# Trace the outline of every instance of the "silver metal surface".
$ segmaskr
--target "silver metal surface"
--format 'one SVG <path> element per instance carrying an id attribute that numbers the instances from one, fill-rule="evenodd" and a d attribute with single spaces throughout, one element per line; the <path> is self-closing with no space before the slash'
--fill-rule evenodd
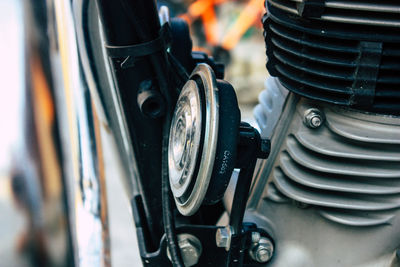
<path id="1" fill-rule="evenodd" d="M 304 118 L 304 122 L 307 127 L 312 128 L 316 128 L 320 127 L 323 122 L 323 117 L 319 109 L 313 108 L 310 109 L 305 111 Z"/>
<path id="2" fill-rule="evenodd" d="M 345 23 L 380 26 L 395 27 L 400 27 L 400 5 L 396 2 L 368 1 L 350 1 L 328 0 L 324 2 L 326 9 L 319 19 L 329 21 Z M 268 2 L 275 7 L 292 14 L 299 15 L 296 5 L 297 4 L 302 2 L 302 0 L 269 0 Z M 345 12 L 350 10 L 354 12 Z"/>
<path id="3" fill-rule="evenodd" d="M 317 129 L 308 129 L 294 118 L 290 129 L 286 134 L 286 139 L 283 145 L 272 174 L 274 185 L 285 195 L 297 201 L 316 206 L 323 207 L 322 215 L 332 214 L 328 218 L 354 225 L 373 225 L 388 222 L 392 216 L 390 211 L 387 215 L 382 214 L 383 211 L 400 207 L 400 196 L 398 192 L 400 177 L 400 119 L 397 124 L 389 124 L 385 122 L 385 116 L 370 115 L 371 118 L 379 116 L 379 120 L 371 120 L 367 121 L 356 116 L 356 112 L 343 112 L 330 108 L 323 108 L 326 118 L 326 124 Z M 309 110 L 306 103 L 297 107 L 297 114 L 302 113 L 301 109 Z M 343 215 L 337 209 L 331 213 L 324 208 L 343 209 Z M 372 211 L 367 214 L 360 215 L 364 211 Z M 351 118 L 348 114 L 352 114 Z"/>
<path id="4" fill-rule="evenodd" d="M 249 251 L 249 254 L 250 258 L 257 262 L 261 263 L 265 263 L 269 261 L 272 257 L 274 252 L 274 248 L 273 244 L 270 239 L 265 237 L 261 237 L 257 243 L 253 244 Z"/>
<path id="5" fill-rule="evenodd" d="M 171 125 L 169 140 L 168 157 L 170 186 L 174 196 L 177 198 L 181 197 L 187 190 L 193 178 L 194 172 L 198 158 L 200 157 L 200 148 L 202 125 L 202 121 L 201 102 L 199 93 L 199 89 L 195 81 L 189 79 L 184 86 L 179 96 L 175 109 Z"/>
<path id="6" fill-rule="evenodd" d="M 229 251 L 231 242 L 232 230 L 230 226 L 225 226 L 227 227 L 219 228 L 217 229 L 216 234 L 216 243 L 217 247 L 221 247 L 226 249 L 226 251 Z"/>
<path id="7" fill-rule="evenodd" d="M 191 178 L 196 179 L 192 191 L 186 201 L 182 202 L 177 198 L 175 196 L 175 202 L 180 213 L 187 216 L 192 215 L 196 212 L 202 203 L 208 188 L 213 168 L 217 143 L 218 135 L 219 112 L 218 89 L 216 85 L 216 80 L 212 70 L 207 64 L 199 64 L 195 69 L 191 75 L 191 77 L 196 76 L 200 78 L 203 84 L 205 93 L 205 135 L 198 173 L 196 177 Z"/>
<path id="8" fill-rule="evenodd" d="M 245 219 L 254 222 L 268 231 L 276 242 L 275 255 L 270 262 L 271 266 L 339 266 L 368 266 L 390 266 L 399 243 L 400 233 L 400 150 L 400 117 L 359 112 L 330 105 L 318 105 L 313 102 L 290 95 L 273 135 L 271 155 L 258 172 L 253 186 Z M 320 127 L 312 129 L 303 124 L 304 112 L 317 107 L 325 117 L 325 121 Z"/>
<path id="9" fill-rule="evenodd" d="M 186 267 L 195 266 L 198 262 L 202 253 L 202 245 L 199 239 L 195 236 L 191 234 L 184 233 L 182 234 L 178 234 L 178 243 L 181 253 L 183 262 Z M 170 260 L 170 253 L 167 247 L 167 255 Z"/>
<path id="10" fill-rule="evenodd" d="M 66 115 L 61 121 L 66 123 L 62 126 L 66 131 L 63 141 L 64 148 L 71 148 L 65 151 L 64 156 L 67 161 L 69 160 L 72 168 L 69 178 L 73 186 L 70 205 L 74 227 L 74 236 L 76 240 L 76 249 L 79 257 L 76 263 L 80 266 L 110 266 L 110 260 L 106 197 L 103 162 L 99 129 L 99 117 L 93 108 L 93 104 L 81 66 L 78 52 L 76 34 L 71 3 L 67 1 L 54 1 L 54 14 L 57 33 L 56 38 L 60 48 L 59 53 L 60 61 L 58 67 L 62 74 L 59 78 L 60 85 L 59 90 L 64 90 L 64 94 L 58 94 L 58 107 L 64 107 Z M 54 66 L 58 63 L 53 60 Z"/>

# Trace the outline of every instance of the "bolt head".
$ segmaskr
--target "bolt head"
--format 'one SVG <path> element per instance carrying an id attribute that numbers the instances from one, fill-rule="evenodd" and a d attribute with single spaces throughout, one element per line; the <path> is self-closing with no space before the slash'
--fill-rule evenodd
<path id="1" fill-rule="evenodd" d="M 200 257 L 200 255 L 201 251 L 189 240 L 185 240 L 178 243 L 181 250 L 181 253 L 185 266 L 192 266 L 197 264 Z"/>
<path id="2" fill-rule="evenodd" d="M 274 250 L 273 244 L 271 240 L 269 238 L 265 237 L 261 237 L 258 243 L 259 244 L 254 244 L 252 248 L 249 250 L 249 254 L 252 259 L 257 262 L 261 263 L 265 263 L 269 261 L 272 258 Z"/>
<path id="3" fill-rule="evenodd" d="M 307 127 L 312 128 L 317 128 L 321 126 L 323 122 L 323 118 L 322 113 L 317 109 L 313 108 L 308 110 L 305 112 L 304 122 Z"/>
<path id="4" fill-rule="evenodd" d="M 229 226 L 222 228 L 218 228 L 216 232 L 216 243 L 217 247 L 221 247 L 226 248 L 227 252 L 228 251 L 230 247 L 231 237 L 231 231 Z"/>
<path id="5" fill-rule="evenodd" d="M 319 127 L 321 125 L 322 121 L 320 117 L 321 116 L 314 116 L 313 118 L 312 116 L 311 123 L 313 127 Z"/>
<path id="6" fill-rule="evenodd" d="M 201 243 L 199 239 L 193 235 L 185 233 L 183 234 L 179 234 L 178 237 L 178 244 L 180 249 L 183 262 L 185 266 L 193 266 L 197 264 L 201 255 L 202 251 L 202 247 Z M 167 255 L 169 259 L 171 259 L 169 251 L 167 247 Z"/>
<path id="7" fill-rule="evenodd" d="M 262 249 L 257 250 L 256 257 L 258 262 L 263 263 L 267 262 L 272 256 L 271 250 L 270 252 L 269 250 L 265 248 L 260 248 Z"/>

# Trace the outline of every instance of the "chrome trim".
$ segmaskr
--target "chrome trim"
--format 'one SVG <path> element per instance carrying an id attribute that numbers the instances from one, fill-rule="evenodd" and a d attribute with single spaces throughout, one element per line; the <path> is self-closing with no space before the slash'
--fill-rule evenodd
<path id="1" fill-rule="evenodd" d="M 177 101 L 171 125 L 170 131 L 168 153 L 169 178 L 170 186 L 174 196 L 178 198 L 183 196 L 192 181 L 200 148 L 202 125 L 202 115 L 200 95 L 197 83 L 193 80 L 188 80 L 182 90 Z"/>
<path id="2" fill-rule="evenodd" d="M 218 136 L 219 114 L 219 106 L 218 89 L 216 83 L 216 79 L 212 70 L 207 64 L 199 64 L 195 69 L 191 75 L 191 79 L 194 76 L 199 76 L 203 82 L 205 93 L 206 110 L 205 115 L 205 135 L 202 154 L 198 174 L 192 193 L 184 203 L 179 202 L 175 197 L 178 210 L 184 215 L 187 216 L 193 215 L 198 209 L 202 203 L 207 191 L 212 174 L 215 157 Z"/>
<path id="3" fill-rule="evenodd" d="M 101 152 L 101 144 L 99 132 L 99 116 L 93 108 L 94 103 L 88 87 L 88 83 L 80 62 L 77 45 L 77 39 L 70 1 L 54 1 L 55 21 L 57 33 L 63 78 L 63 85 L 64 95 L 59 94 L 59 103 L 65 101 L 67 112 L 67 126 L 69 138 L 63 140 L 64 146 L 71 148 L 65 156 L 70 160 L 73 169 L 69 178 L 73 185 L 74 192 L 70 208 L 74 214 L 73 223 L 75 227 L 76 249 L 79 256 L 77 266 L 110 266 L 109 233 L 108 229 L 106 193 L 103 160 Z"/>

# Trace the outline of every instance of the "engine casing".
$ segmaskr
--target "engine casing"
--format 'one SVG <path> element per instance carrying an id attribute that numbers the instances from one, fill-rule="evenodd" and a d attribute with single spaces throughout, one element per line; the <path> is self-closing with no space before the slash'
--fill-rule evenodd
<path id="1" fill-rule="evenodd" d="M 400 117 L 364 112 L 332 104 L 307 99 L 290 92 L 286 100 L 278 122 L 273 130 L 272 139 L 272 149 L 269 159 L 262 163 L 256 175 L 246 215 L 246 221 L 252 221 L 268 231 L 274 239 L 276 246 L 275 255 L 269 266 L 397 266 L 396 251 L 400 242 Z M 267 110 L 260 104 L 256 109 L 256 116 L 262 126 L 273 111 Z M 317 127 L 310 126 L 307 117 L 310 111 L 317 111 L 321 119 L 321 124 Z M 270 86 L 280 86 L 278 80 L 269 82 Z M 264 93 L 264 98 L 269 93 L 277 90 L 269 88 Z M 260 116 L 264 109 L 266 116 Z M 276 112 L 280 112 L 278 105 Z"/>

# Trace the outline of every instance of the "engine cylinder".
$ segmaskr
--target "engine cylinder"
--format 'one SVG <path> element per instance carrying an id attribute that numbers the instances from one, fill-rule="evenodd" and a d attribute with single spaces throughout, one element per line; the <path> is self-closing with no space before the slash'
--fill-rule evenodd
<path id="1" fill-rule="evenodd" d="M 359 109 L 387 114 L 400 114 L 400 4 L 393 1 L 373 1 L 369 0 L 349 1 L 326 0 L 322 1 L 280 0 L 268 0 L 267 5 L 268 11 L 263 20 L 268 59 L 267 68 L 272 76 L 276 76 L 285 87 L 298 94 L 316 100 L 353 107 Z"/>
<path id="2" fill-rule="evenodd" d="M 257 174 L 249 202 L 248 220 L 257 222 L 260 226 L 266 228 L 275 239 L 277 245 L 276 254 L 271 266 L 388 266 L 399 244 L 400 230 L 400 117 L 366 112 L 336 105 L 307 99 L 291 93 L 287 99 L 279 120 L 272 136 L 272 149 L 269 159 L 263 163 Z"/>

